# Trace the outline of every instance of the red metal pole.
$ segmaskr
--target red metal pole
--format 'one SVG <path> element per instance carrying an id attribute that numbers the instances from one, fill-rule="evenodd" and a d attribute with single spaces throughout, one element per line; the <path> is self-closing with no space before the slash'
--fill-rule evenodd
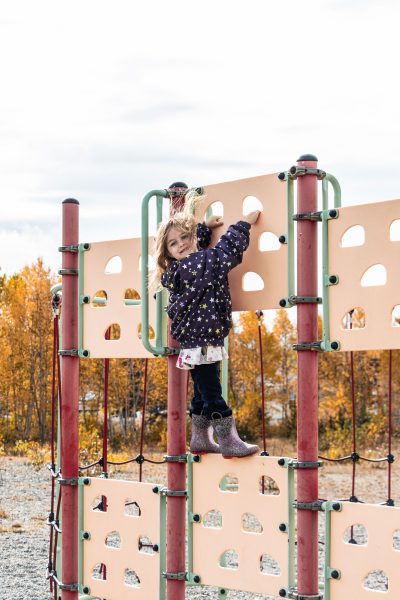
<path id="1" fill-rule="evenodd" d="M 167 357 L 168 369 L 168 397 L 167 420 L 167 453 L 170 456 L 186 454 L 186 407 L 187 385 L 187 372 L 180 370 L 176 367 L 176 354 Z M 186 498 L 182 496 L 168 496 L 167 501 L 167 573 L 182 573 L 186 572 L 185 547 Z M 168 483 L 168 489 L 180 491 L 186 489 L 186 464 L 178 462 L 169 462 L 167 479 Z M 167 600 L 185 600 L 185 580 L 167 579 Z M 178 210 L 182 204 L 181 196 L 171 196 L 171 211 Z M 168 344 L 171 348 L 179 345 L 168 335 Z M 173 184 L 173 188 L 183 188 L 184 184 L 179 185 Z"/>
<path id="2" fill-rule="evenodd" d="M 310 350 L 298 350 L 298 380 L 297 455 L 299 461 L 318 461 L 318 352 Z M 297 548 L 298 566 L 298 593 L 308 595 L 318 594 L 318 511 L 308 510 L 298 510 L 298 544 Z M 299 220 L 297 228 L 297 296 L 317 297 L 317 222 Z M 318 329 L 317 325 L 318 305 L 314 303 L 297 305 L 297 320 L 298 342 L 314 342 L 318 340 Z M 318 195 L 316 175 L 304 175 L 297 178 L 297 208 L 299 213 L 312 212 L 317 211 Z M 318 499 L 318 468 L 313 469 L 299 469 L 297 473 L 297 498 L 299 502 L 310 502 Z M 317 168 L 317 158 L 312 155 L 303 155 L 298 160 L 298 166 L 313 168 Z"/>
<path id="3" fill-rule="evenodd" d="M 75 356 L 63 356 L 62 368 L 61 397 L 61 471 L 63 479 L 78 478 L 78 408 L 79 386 L 79 358 Z M 78 490 L 77 485 L 63 485 L 62 497 L 62 584 L 77 584 L 78 580 Z M 78 276 L 74 274 L 63 274 L 62 281 L 63 306 L 62 311 L 62 344 L 64 350 L 78 349 Z M 78 245 L 79 231 L 79 201 L 72 199 L 66 199 L 63 203 L 63 223 L 62 246 Z M 74 252 L 64 251 L 62 255 L 62 270 L 78 270 L 78 254 Z M 78 591 L 62 590 L 62 600 L 78 600 Z"/>

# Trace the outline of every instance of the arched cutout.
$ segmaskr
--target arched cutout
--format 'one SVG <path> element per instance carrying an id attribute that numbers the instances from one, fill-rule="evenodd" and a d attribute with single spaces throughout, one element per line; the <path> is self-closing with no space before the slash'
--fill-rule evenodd
<path id="1" fill-rule="evenodd" d="M 140 517 L 141 515 L 141 509 L 139 505 L 135 500 L 128 498 L 125 501 L 124 506 L 125 504 L 125 509 L 124 514 L 128 516 L 135 517 Z"/>
<path id="2" fill-rule="evenodd" d="M 141 588 L 140 587 L 140 580 L 136 572 L 132 569 L 126 568 L 124 572 L 124 584 L 129 587 Z"/>
<path id="3" fill-rule="evenodd" d="M 93 567 L 92 572 L 92 578 L 94 579 L 101 580 L 105 580 L 107 579 L 106 574 L 106 565 L 103 563 L 98 563 Z"/>
<path id="4" fill-rule="evenodd" d="M 154 554 L 154 548 L 153 544 L 150 539 L 146 536 L 140 536 L 138 542 L 138 548 L 139 552 L 149 554 Z"/>
<path id="5" fill-rule="evenodd" d="M 219 489 L 226 492 L 234 492 L 232 493 L 238 492 L 239 488 L 239 482 L 238 478 L 235 474 L 229 473 L 225 475 L 224 475 L 220 481 L 219 485 Z"/>
<path id="6" fill-rule="evenodd" d="M 154 257 L 150 254 L 148 256 L 148 271 L 152 271 L 155 270 L 156 266 Z M 142 271 L 142 258 L 140 254 L 139 259 L 139 263 L 138 267 L 140 272 Z"/>
<path id="7" fill-rule="evenodd" d="M 204 220 L 208 219 L 207 218 L 207 215 L 210 213 L 215 216 L 218 216 L 223 217 L 224 213 L 224 210 L 223 203 L 219 201 L 215 201 L 207 207 L 206 211 L 204 214 Z"/>
<path id="8" fill-rule="evenodd" d="M 340 243 L 341 247 L 345 248 L 361 246 L 365 244 L 365 229 L 360 225 L 354 225 L 347 229 L 342 236 Z"/>
<path id="9" fill-rule="evenodd" d="M 361 307 L 354 307 L 342 317 L 341 325 L 342 329 L 348 330 L 365 328 L 366 323 L 366 319 L 365 310 Z"/>
<path id="10" fill-rule="evenodd" d="M 250 513 L 244 513 L 242 516 L 242 529 L 244 532 L 260 534 L 263 532 L 263 526 L 259 520 L 254 514 Z"/>
<path id="11" fill-rule="evenodd" d="M 249 292 L 254 291 L 259 291 L 264 289 L 264 282 L 262 278 L 258 274 L 254 272 L 248 272 L 244 274 L 242 281 L 242 287 L 243 291 Z"/>
<path id="12" fill-rule="evenodd" d="M 224 568 L 231 569 L 235 569 L 235 570 L 239 568 L 238 555 L 238 554 L 234 549 L 230 549 L 223 552 L 223 553 L 220 557 L 219 561 L 219 565 Z"/>
<path id="13" fill-rule="evenodd" d="M 391 323 L 393 327 L 400 327 L 400 303 L 399 305 L 395 305 L 392 310 L 391 319 Z"/>
<path id="14" fill-rule="evenodd" d="M 124 299 L 139 300 L 141 299 L 139 292 L 132 288 L 129 288 L 125 290 L 125 292 Z"/>
<path id="15" fill-rule="evenodd" d="M 390 241 L 400 241 L 400 219 L 396 219 L 391 223 L 390 228 Z"/>
<path id="16" fill-rule="evenodd" d="M 257 197 L 250 195 L 246 196 L 243 200 L 242 209 L 242 213 L 244 216 L 250 213 L 251 212 L 258 210 L 262 212 L 263 210 L 263 206 L 261 202 Z"/>
<path id="17" fill-rule="evenodd" d="M 121 335 L 121 329 L 118 323 L 112 323 L 107 329 L 104 335 L 104 338 L 108 341 L 112 341 L 119 340 Z"/>
<path id="18" fill-rule="evenodd" d="M 99 495 L 94 498 L 91 504 L 92 510 L 95 511 L 103 512 L 107 512 L 107 500 L 106 496 L 102 495 Z"/>
<path id="19" fill-rule="evenodd" d="M 206 513 L 202 519 L 202 523 L 204 527 L 211 528 L 221 528 L 222 526 L 222 513 L 216 509 L 212 509 Z"/>
<path id="20" fill-rule="evenodd" d="M 119 549 L 121 546 L 121 539 L 120 535 L 118 531 L 111 531 L 113 532 L 108 533 L 105 539 L 105 545 L 108 547 L 115 549 Z"/>
<path id="21" fill-rule="evenodd" d="M 393 536 L 393 547 L 396 551 L 400 551 L 400 529 L 398 529 L 394 531 Z"/>
<path id="22" fill-rule="evenodd" d="M 100 290 L 96 291 L 92 299 L 92 306 L 95 308 L 99 307 L 103 307 L 107 305 L 107 298 L 108 300 L 107 294 L 105 290 Z"/>
<path id="23" fill-rule="evenodd" d="M 364 589 L 379 592 L 377 591 L 384 592 L 388 592 L 389 586 L 389 581 L 387 576 L 384 571 L 380 570 L 375 570 L 369 572 L 366 576 L 363 581 L 363 585 Z"/>
<path id="24" fill-rule="evenodd" d="M 264 232 L 260 235 L 258 244 L 259 250 L 263 252 L 275 251 L 280 250 L 281 244 L 277 235 L 271 232 Z"/>
<path id="25" fill-rule="evenodd" d="M 259 483 L 259 493 L 262 495 L 279 495 L 280 491 L 279 487 L 274 479 L 269 476 L 260 476 Z"/>
<path id="26" fill-rule="evenodd" d="M 155 337 L 155 333 L 152 327 L 150 325 L 148 328 L 148 335 L 149 339 L 154 339 Z M 137 328 L 137 334 L 139 339 L 142 339 L 142 327 L 141 323 L 140 323 Z"/>
<path id="27" fill-rule="evenodd" d="M 381 286 L 386 284 L 387 280 L 387 272 L 385 267 L 381 264 L 375 264 L 368 268 L 364 273 L 361 279 L 361 286 L 364 287 Z"/>
<path id="28" fill-rule="evenodd" d="M 343 535 L 343 540 L 345 543 L 359 545 L 366 545 L 368 541 L 368 535 L 367 530 L 363 524 L 359 523 L 352 525 L 346 529 Z"/>
<path id="29" fill-rule="evenodd" d="M 122 260 L 120 256 L 113 256 L 113 257 L 109 259 L 105 267 L 105 274 L 116 274 L 121 273 L 122 269 Z"/>
<path id="30" fill-rule="evenodd" d="M 279 564 L 271 555 L 265 553 L 260 556 L 260 569 L 261 573 L 265 575 L 280 576 L 281 574 L 281 570 Z"/>

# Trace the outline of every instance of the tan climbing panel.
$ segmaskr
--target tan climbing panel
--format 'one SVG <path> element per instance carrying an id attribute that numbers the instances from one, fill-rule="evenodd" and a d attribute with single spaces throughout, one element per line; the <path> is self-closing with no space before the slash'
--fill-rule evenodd
<path id="1" fill-rule="evenodd" d="M 160 552 L 154 552 L 150 545 L 160 544 L 160 497 L 152 491 L 154 484 L 92 478 L 89 485 L 84 488 L 83 530 L 90 533 L 90 539 L 83 542 L 83 585 L 90 587 L 90 595 L 109 600 L 154 600 L 159 598 L 160 588 Z M 97 509 L 104 496 L 106 500 L 102 503 L 105 511 Z"/>
<path id="2" fill-rule="evenodd" d="M 205 190 L 206 198 L 199 206 L 196 213 L 199 220 L 203 220 L 207 209 L 214 204 L 213 211 L 215 215 L 215 203 L 222 203 L 224 226 L 213 230 L 211 245 L 214 245 L 230 225 L 243 218 L 243 215 L 258 207 L 257 201 L 249 199 L 249 197 L 257 198 L 263 211 L 257 223 L 251 228 L 250 245 L 244 255 L 242 264 L 234 268 L 229 276 L 233 310 L 237 311 L 279 308 L 279 300 L 288 296 L 287 244 L 279 244 L 278 237 L 287 233 L 286 183 L 279 180 L 276 173 L 252 178 L 244 179 L 206 186 Z M 246 280 L 251 289 L 262 284 L 264 289 L 245 291 Z M 262 251 L 260 247 L 274 248 Z"/>
<path id="3" fill-rule="evenodd" d="M 385 598 L 385 600 L 398 600 L 400 596 L 400 508 L 356 503 L 343 503 L 343 508 L 341 512 L 331 511 L 331 553 L 330 568 L 340 571 L 340 579 L 330 579 L 330 600 L 372 600 L 376 598 Z M 348 543 L 351 534 L 357 543 Z"/>
<path id="4" fill-rule="evenodd" d="M 328 224 L 329 242 L 329 275 L 337 275 L 340 283 L 329 287 L 330 317 L 330 339 L 340 341 L 342 350 L 400 349 L 400 323 L 396 321 L 400 314 L 400 262 L 399 258 L 400 242 L 400 200 L 348 207 L 339 209 L 339 218 L 330 220 Z M 354 309 L 352 329 L 348 313 Z M 347 247 L 348 243 L 357 245 Z"/>
<path id="5" fill-rule="evenodd" d="M 256 593 L 278 595 L 279 589 L 288 586 L 288 533 L 279 530 L 279 524 L 289 522 L 288 511 L 289 499 L 288 468 L 279 466 L 276 457 L 256 456 L 227 460 L 218 455 L 209 454 L 201 457 L 201 463 L 193 463 L 193 511 L 201 516 L 201 522 L 193 524 L 193 572 L 200 576 L 202 584 Z M 264 494 L 262 490 L 262 477 L 264 477 Z"/>
<path id="6" fill-rule="evenodd" d="M 141 324 L 141 305 L 125 305 L 125 295 L 132 295 L 129 289 L 141 294 L 141 273 L 139 268 L 141 251 L 141 240 L 138 238 L 92 243 L 88 251 L 84 252 L 84 273 L 83 294 L 90 297 L 89 304 L 83 304 L 83 348 L 89 350 L 91 358 L 107 357 L 112 358 L 149 358 L 153 357 L 144 347 L 140 338 Z M 151 294 L 149 300 L 149 324 L 155 332 L 155 302 Z M 112 325 L 119 327 L 119 339 L 106 340 L 105 336 L 107 329 Z M 100 292 L 106 292 L 106 305 L 96 305 L 93 300 Z M 154 338 L 149 341 L 154 344 Z"/>

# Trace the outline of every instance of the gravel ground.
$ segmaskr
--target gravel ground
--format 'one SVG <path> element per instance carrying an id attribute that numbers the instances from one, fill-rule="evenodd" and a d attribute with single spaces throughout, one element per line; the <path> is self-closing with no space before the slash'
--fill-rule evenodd
<path id="1" fill-rule="evenodd" d="M 49 511 L 50 478 L 47 468 L 43 467 L 38 470 L 28 464 L 26 459 L 3 457 L 0 462 L 0 600 L 52 600 L 45 574 L 47 564 L 49 529 L 45 522 Z M 386 500 L 387 477 L 387 466 L 363 465 L 357 468 L 359 473 L 356 486 L 356 494 L 360 500 L 371 502 L 382 502 Z M 351 466 L 333 465 L 326 463 L 320 474 L 320 497 L 332 499 L 349 497 L 351 488 Z M 192 600 L 206 599 L 215 600 L 219 597 L 216 588 L 195 587 L 187 589 L 186 598 Z M 144 471 L 144 480 L 163 483 L 164 466 L 150 466 L 146 463 Z M 271 600 L 270 596 L 263 596 L 240 592 L 229 591 L 226 597 L 230 600 Z M 395 463 L 393 471 L 392 495 L 398 507 L 400 501 L 399 475 Z M 137 479 L 137 469 L 135 473 L 124 473 L 121 477 Z M 323 554 L 323 546 L 320 550 L 321 561 Z"/>

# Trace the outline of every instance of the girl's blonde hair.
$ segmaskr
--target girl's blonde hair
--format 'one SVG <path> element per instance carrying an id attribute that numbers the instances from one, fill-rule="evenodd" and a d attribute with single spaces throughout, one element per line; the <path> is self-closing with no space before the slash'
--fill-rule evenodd
<path id="1" fill-rule="evenodd" d="M 168 221 L 161 223 L 156 236 L 154 257 L 156 265 L 155 279 L 159 282 L 162 274 L 168 267 L 174 259 L 169 254 L 167 250 L 167 237 L 172 228 L 176 228 L 188 233 L 192 239 L 196 236 L 197 222 L 194 216 L 195 207 L 204 197 L 194 190 L 189 190 L 186 194 L 184 208 L 179 212 L 173 214 Z"/>

